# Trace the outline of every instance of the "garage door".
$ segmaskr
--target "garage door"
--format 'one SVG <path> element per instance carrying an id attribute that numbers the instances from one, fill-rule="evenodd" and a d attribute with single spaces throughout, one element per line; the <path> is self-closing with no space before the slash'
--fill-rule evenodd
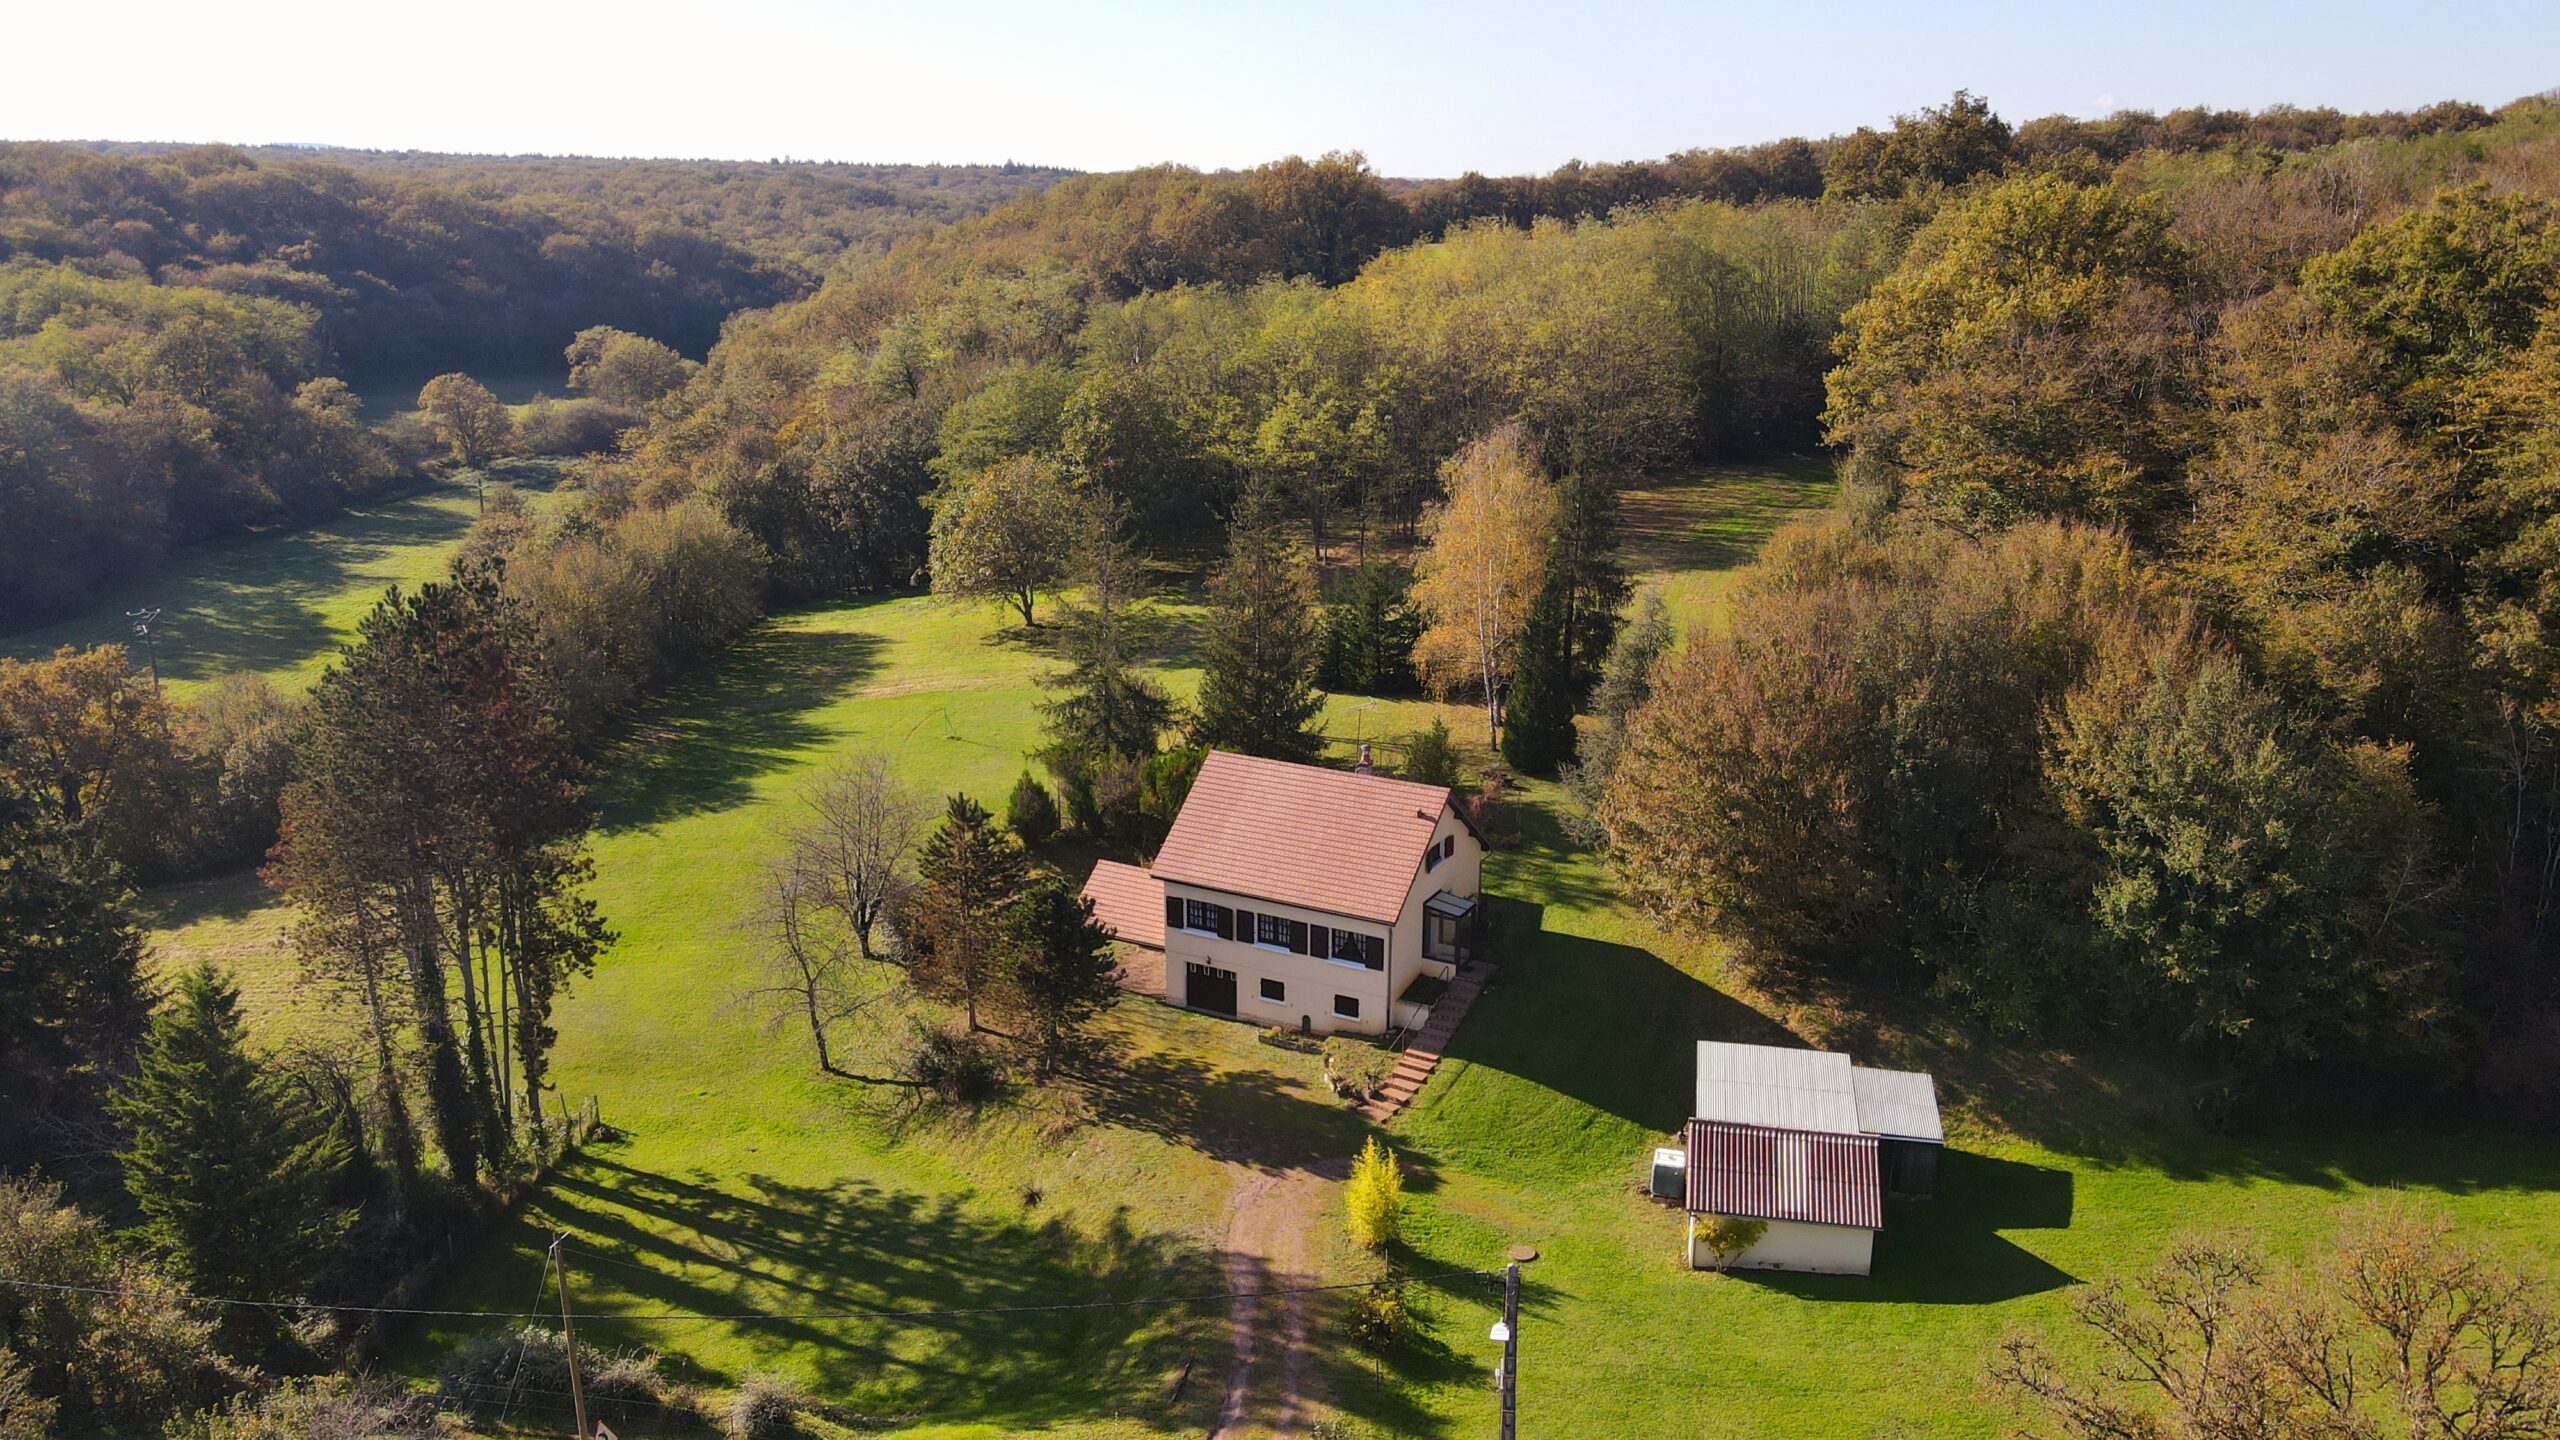
<path id="1" fill-rule="evenodd" d="M 1238 986 L 1235 972 L 1195 962 L 1186 962 L 1186 1001 L 1189 1007 L 1233 1018 L 1237 1012 Z"/>

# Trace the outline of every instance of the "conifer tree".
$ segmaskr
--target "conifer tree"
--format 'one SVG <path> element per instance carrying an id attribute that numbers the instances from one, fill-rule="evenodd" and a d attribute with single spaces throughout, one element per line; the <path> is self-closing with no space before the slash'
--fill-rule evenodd
<path id="1" fill-rule="evenodd" d="M 1039 1076 L 1051 1074 L 1088 1024 L 1119 999 L 1113 936 L 1095 918 L 1093 905 L 1062 877 L 1052 875 L 1037 881 L 1005 915 L 1005 928 L 1012 964 L 1004 986 L 1006 1008 L 1018 1016 L 1034 1048 Z"/>
<path id="2" fill-rule="evenodd" d="M 1231 529 L 1228 562 L 1213 586 L 1195 737 L 1199 745 L 1276 759 L 1310 762 L 1321 752 L 1323 737 L 1313 726 L 1324 702 L 1314 683 L 1319 655 L 1309 570 L 1274 496 L 1258 488 L 1240 504 Z"/>
<path id="3" fill-rule="evenodd" d="M 142 1233 L 168 1257 L 181 1280 L 198 1291 L 270 1302 L 300 1300 L 338 1242 L 350 1217 L 330 1201 L 330 1191 L 348 1157 L 336 1132 L 290 1099 L 280 1079 L 249 1054 L 235 985 L 208 961 L 182 976 L 168 1006 L 153 1020 L 136 1073 L 114 1101 L 113 1110 L 132 1137 L 120 1157 L 128 1190 L 145 1217 Z M 235 1350 L 264 1344 L 277 1335 L 275 1311 L 230 1306 L 223 1318 L 226 1340 Z"/>
<path id="4" fill-rule="evenodd" d="M 1028 884 L 1028 865 L 1016 839 L 995 823 L 991 814 L 966 794 L 950 796 L 944 820 L 927 836 L 918 859 L 918 883 L 908 902 L 902 932 L 908 947 L 911 979 L 921 994 L 963 1008 L 971 1030 L 981 1029 L 979 1005 L 993 999 L 1008 970 L 1009 940 L 1002 920 Z"/>
<path id="5" fill-rule="evenodd" d="M 1519 642 L 1514 676 L 1505 694 L 1500 750 L 1506 762 L 1521 773 L 1548 775 L 1573 754 L 1575 738 L 1572 698 L 1570 585 L 1552 570 L 1530 611 Z"/>
<path id="6" fill-rule="evenodd" d="M 1041 845 L 1055 837 L 1061 822 L 1058 806 L 1049 789 L 1027 770 L 1019 777 L 1007 800 L 1006 824 L 1026 845 Z"/>
<path id="7" fill-rule="evenodd" d="M 1404 694 L 1417 688 L 1412 656 L 1423 629 L 1422 619 L 1411 603 L 1409 577 L 1391 564 L 1373 558 L 1363 562 L 1338 598 L 1324 606 L 1317 683 L 1326 690 L 1367 695 Z"/>
<path id="8" fill-rule="evenodd" d="M 1066 607 L 1063 641 L 1071 665 L 1065 672 L 1042 681 L 1056 696 L 1042 705 L 1044 728 L 1050 741 L 1040 754 L 1068 796 L 1070 812 L 1095 808 L 1096 792 L 1115 769 L 1126 769 L 1154 752 L 1173 721 L 1173 703 L 1160 686 L 1138 669 L 1130 611 L 1139 594 L 1139 575 L 1116 507 L 1095 503 L 1081 517 L 1075 547 L 1080 599 Z M 1098 818 L 1077 813 L 1080 825 Z"/>

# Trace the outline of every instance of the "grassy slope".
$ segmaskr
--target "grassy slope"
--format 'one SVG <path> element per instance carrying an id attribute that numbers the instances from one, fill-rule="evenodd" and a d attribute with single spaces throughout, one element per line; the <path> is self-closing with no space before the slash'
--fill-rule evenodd
<path id="1" fill-rule="evenodd" d="M 889 747 L 919 786 L 1000 795 L 1035 737 L 1038 659 L 990 613 L 902 599 L 821 608 L 776 620 L 647 717 L 605 789 L 597 896 L 624 939 L 562 1008 L 559 1080 L 629 1133 L 530 1205 L 438 1298 L 464 1309 L 526 1305 L 550 1233 L 571 1231 L 582 1310 L 776 1311 L 1007 1306 L 1209 1289 L 1233 1155 L 1315 1159 L 1347 1152 L 1359 1132 L 1322 1094 L 1311 1060 L 1256 1045 L 1243 1028 L 1136 1004 L 1111 1022 L 1125 1064 L 1103 1084 L 1056 1086 L 975 1124 L 902 1115 L 892 1094 L 817 1078 L 798 1046 L 728 1004 L 753 971 L 736 921 L 793 800 L 831 756 L 857 744 Z M 1488 870 L 1519 941 L 1420 1105 L 1395 1125 L 1422 1194 L 1412 1228 L 1416 1269 L 1484 1266 L 1513 1240 L 1535 1243 L 1523 1375 L 1527 1435 L 1660 1434 L 1666 1423 L 1715 1435 L 1871 1435 L 1898 1421 L 1928 1434 L 1988 1434 L 1971 1375 L 1990 1335 L 2055 1312 L 2063 1284 L 2135 1262 L 2197 1224 L 2251 1224 L 2288 1246 L 2316 1241 L 2348 1192 L 2394 1182 L 2445 1194 L 2468 1226 L 2560 1258 L 2560 1159 L 2510 1140 L 2333 1129 L 2279 1140 L 2202 1137 L 2067 1057 L 2013 1055 L 1957 1034 L 1849 1036 L 1862 1055 L 1933 1065 L 1947 1081 L 1958 1140 L 1939 1202 L 1893 1215 L 1872 1282 L 1697 1276 L 1679 1267 L 1680 1220 L 1630 1193 L 1644 1148 L 1682 1118 L 1693 1039 L 1781 1034 L 1777 1008 L 1730 998 L 1712 948 L 1670 942 L 1617 906 L 1605 872 L 1558 837 L 1552 787 L 1531 787 L 1527 843 Z M 779 1367 L 868 1414 L 911 1417 L 912 1435 L 1151 1434 L 1199 1428 L 1224 1365 L 1224 1328 L 1212 1313 L 957 1317 L 920 1328 L 831 1319 L 736 1325 L 593 1321 L 584 1334 L 658 1345 L 713 1383 Z M 1685 618 L 1720 612 L 1725 577 L 1759 531 L 1826 493 L 1817 470 L 1782 465 L 1630 497 L 1631 551 Z M 1388 1434 L 1457 1435 L 1489 1426 L 1487 1296 L 1470 1285 L 1423 1297 L 1430 1327 L 1384 1382 L 1337 1352 L 1326 1375 L 1342 1408 Z M 316 1023 L 275 943 L 282 915 L 237 883 L 164 896 L 166 949 L 221 948 L 248 970 L 266 1034 Z M 1337 738 L 1397 736 L 1437 709 L 1422 702 L 1335 701 L 1329 724 Z M 1168 605 L 1154 648 L 1179 692 L 1194 610 Z M 1200 1365 L 1177 1404 L 1161 1397 L 1187 1357 Z M 406 1358 L 421 1365 L 452 1333 L 417 1336 Z M 1479 718 L 1450 708 L 1452 729 L 1473 738 Z"/>
<path id="2" fill-rule="evenodd" d="M 30 659 L 61 646 L 130 641 L 129 610 L 154 605 L 162 612 L 156 628 L 161 672 L 169 692 L 179 696 L 234 670 L 256 671 L 293 690 L 309 685 L 389 585 L 409 587 L 438 578 L 476 515 L 475 496 L 459 482 L 448 482 L 411 495 L 366 501 L 311 527 L 263 535 L 237 544 L 178 557 L 157 574 L 126 583 L 81 615 L 51 626 L 0 637 L 0 655 Z M 536 504 L 545 503 L 548 468 L 528 463 L 508 470 Z"/>

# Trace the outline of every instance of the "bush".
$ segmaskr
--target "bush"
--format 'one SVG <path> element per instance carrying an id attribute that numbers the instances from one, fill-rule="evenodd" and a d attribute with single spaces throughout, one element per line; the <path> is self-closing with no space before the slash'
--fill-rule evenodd
<path id="1" fill-rule="evenodd" d="M 166 1432 L 167 1440 L 437 1440 L 452 1433 L 442 1424 L 433 1400 L 394 1381 L 371 1377 L 351 1381 L 340 1376 L 288 1381 L 261 1395 L 236 1397 L 220 1408 L 180 1419 Z M 0 1408 L 0 1437 L 11 1436 L 4 1421 L 9 1412 Z"/>
<path id="2" fill-rule="evenodd" d="M 1403 1280 L 1389 1278 L 1354 1293 L 1344 1324 L 1347 1337 L 1360 1349 L 1374 1355 L 1383 1355 L 1399 1345 L 1413 1328 L 1413 1316 L 1405 1300 Z"/>
<path id="3" fill-rule="evenodd" d="M 1399 1165 L 1373 1135 L 1357 1158 L 1345 1190 L 1347 1229 L 1352 1242 L 1373 1252 L 1387 1248 L 1399 1237 L 1404 1184 Z"/>
<path id="4" fill-rule="evenodd" d="M 1058 804 L 1047 788 L 1027 771 L 1021 775 L 1008 798 L 1006 814 L 1007 825 L 1027 845 L 1042 845 L 1055 837 L 1060 827 L 1061 819 Z"/>
<path id="5" fill-rule="evenodd" d="M 438 1398 L 446 1408 L 487 1416 L 510 1409 L 546 1412 L 569 1392 L 567 1348 L 558 1332 L 529 1324 L 517 1330 L 485 1333 L 467 1340 L 446 1356 L 438 1371 Z M 622 1425 L 694 1411 L 694 1395 L 661 1374 L 659 1358 L 651 1352 L 582 1346 L 580 1356 L 583 1388 L 591 1415 Z"/>
<path id="6" fill-rule="evenodd" d="M 1002 1059 L 983 1037 L 950 1026 L 917 1026 L 917 1046 L 909 1061 L 910 1079 L 946 1103 L 976 1108 L 998 1098 L 1008 1077 Z"/>
<path id="7" fill-rule="evenodd" d="M 1716 1270 L 1722 1272 L 1764 1238 L 1768 1228 L 1767 1221 L 1737 1217 L 1712 1215 L 1700 1217 L 1698 1237 L 1713 1258 Z"/>
<path id="8" fill-rule="evenodd" d="M 726 1433 L 737 1440 L 784 1440 L 797 1433 L 798 1418 L 811 1402 L 797 1384 L 787 1377 L 766 1373 L 749 1376 L 732 1398 L 726 1419 Z"/>
<path id="9" fill-rule="evenodd" d="M 1358 1037 L 1335 1035 L 1327 1038 L 1323 1044 L 1324 1066 L 1328 1081 L 1337 1093 L 1356 1101 L 1372 1097 L 1383 1087 L 1396 1062 L 1396 1055 L 1382 1046 Z"/>
<path id="10" fill-rule="evenodd" d="M 523 410 L 517 433 L 517 451 L 527 456 L 568 456 L 600 453 L 613 449 L 622 431 L 640 423 L 643 417 L 635 410 L 590 397 L 562 400 L 539 396 Z"/>
<path id="11" fill-rule="evenodd" d="M 1460 776 L 1460 757 L 1445 721 L 1435 717 L 1429 729 L 1412 733 L 1405 741 L 1404 778 L 1419 783 L 1456 789 Z"/>

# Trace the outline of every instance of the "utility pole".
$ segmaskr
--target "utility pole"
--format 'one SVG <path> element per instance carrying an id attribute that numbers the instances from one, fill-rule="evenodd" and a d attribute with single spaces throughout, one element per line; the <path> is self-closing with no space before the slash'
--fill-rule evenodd
<path id="1" fill-rule="evenodd" d="M 128 612 L 128 618 L 134 621 L 133 632 L 145 644 L 155 691 L 155 700 L 161 699 L 161 682 L 156 660 L 156 643 L 150 628 L 162 611 L 157 606 Z"/>
<path id="2" fill-rule="evenodd" d="M 549 1250 L 559 1285 L 568 1377 L 572 1400 L 576 1438 L 586 1440 L 591 1435 L 585 1411 L 572 1314 L 569 1280 L 566 1270 L 564 1248 L 567 1233 L 559 1232 Z"/>
<path id="3" fill-rule="evenodd" d="M 1493 1327 L 1490 1338 L 1503 1347 L 1503 1355 L 1496 1376 L 1500 1408 L 1500 1440 L 1516 1440 L 1516 1385 L 1517 1381 L 1520 1262 L 1516 1257 L 1506 1267 L 1504 1273 L 1505 1292 L 1502 1319 Z M 1516 1247 L 1513 1253 L 1534 1255 L 1534 1251 Z"/>

